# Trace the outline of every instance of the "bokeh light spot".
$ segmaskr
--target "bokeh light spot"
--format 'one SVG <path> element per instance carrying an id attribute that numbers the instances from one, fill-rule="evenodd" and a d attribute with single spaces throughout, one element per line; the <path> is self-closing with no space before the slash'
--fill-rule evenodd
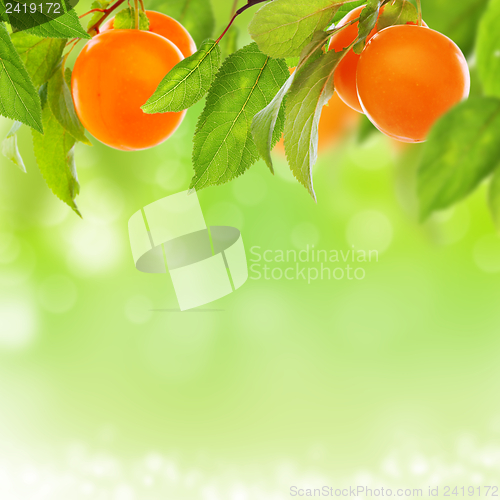
<path id="1" fill-rule="evenodd" d="M 85 221 L 78 220 L 71 229 L 66 229 L 64 234 L 67 244 L 62 250 L 67 257 L 69 267 L 74 274 L 86 276 L 90 274 L 95 274 L 111 270 L 119 266 L 124 250 L 127 246 L 119 237 L 115 229 L 111 226 L 102 226 L 93 224 L 89 221 Z"/>
<path id="2" fill-rule="evenodd" d="M 172 160 L 167 163 L 163 163 L 156 169 L 155 180 L 158 185 L 169 192 L 174 192 L 184 189 L 188 181 L 188 171 L 183 163 Z"/>
<path id="3" fill-rule="evenodd" d="M 5 296 L 0 299 L 0 349 L 19 350 L 24 348 L 31 344 L 35 336 L 37 324 L 36 311 L 32 303 L 28 300 L 24 298 L 12 296 Z"/>
<path id="4" fill-rule="evenodd" d="M 495 234 L 484 236 L 484 237 L 477 242 L 473 250 L 474 261 L 481 270 L 487 273 L 500 273 L 500 238 Z"/>
<path id="5" fill-rule="evenodd" d="M 113 183 L 109 180 L 104 178 L 96 178 L 86 184 L 85 191 L 81 196 L 79 200 L 79 205 L 81 210 L 85 215 L 85 219 L 91 221 L 96 224 L 105 225 L 115 221 L 119 218 L 123 211 L 124 205 L 124 196 L 120 189 Z"/>
<path id="6" fill-rule="evenodd" d="M 466 205 L 463 204 L 437 214 L 433 218 L 436 223 L 436 229 L 435 239 L 438 244 L 445 245 L 452 245 L 459 242 L 466 236 L 470 226 L 470 213 Z"/>
<path id="7" fill-rule="evenodd" d="M 347 228 L 346 235 L 347 242 L 352 245 L 357 249 L 370 250 L 376 250 L 380 253 L 386 251 L 392 242 L 393 234 L 392 224 L 386 216 L 378 211 L 368 210 L 359 213 L 352 218 L 349 223 Z"/>

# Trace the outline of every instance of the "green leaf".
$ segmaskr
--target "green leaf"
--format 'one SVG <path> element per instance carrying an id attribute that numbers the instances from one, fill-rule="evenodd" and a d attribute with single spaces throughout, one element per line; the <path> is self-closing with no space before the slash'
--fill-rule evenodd
<path id="1" fill-rule="evenodd" d="M 215 26 L 215 19 L 210 0 L 161 0 L 153 3 L 151 8 L 154 8 L 172 17 L 181 23 L 190 33 L 199 48 L 203 41 L 212 37 Z"/>
<path id="2" fill-rule="evenodd" d="M 228 57 L 222 66 L 208 94 L 205 108 L 199 119 L 194 141 L 193 160 L 195 172 L 190 187 L 198 190 L 206 186 L 222 184 L 240 175 L 258 159 L 259 155 L 251 133 L 251 125 L 254 115 L 268 105 L 290 75 L 284 61 L 271 59 L 260 51 L 256 44 L 250 44 Z M 276 133 L 274 138 L 276 142 L 279 138 Z"/>
<path id="3" fill-rule="evenodd" d="M 15 122 L 6 137 L 2 143 L 2 154 L 16 165 L 22 171 L 26 174 L 26 169 L 22 158 L 19 152 L 17 142 L 17 132 L 22 125 L 21 122 Z"/>
<path id="4" fill-rule="evenodd" d="M 106 0 L 100 1 L 102 0 L 95 0 L 91 5 L 91 10 L 94 9 L 105 9 L 110 5 L 111 1 Z M 104 13 L 100 12 L 94 12 L 89 21 L 87 25 L 87 29 L 88 29 L 95 25 L 104 15 Z"/>
<path id="5" fill-rule="evenodd" d="M 64 79 L 69 89 L 71 89 L 72 70 L 68 68 L 66 68 L 64 74 Z"/>
<path id="6" fill-rule="evenodd" d="M 367 0 L 357 0 L 340 5 L 332 21 L 335 25 L 336 24 L 341 20 L 350 12 L 356 8 L 366 3 Z"/>
<path id="7" fill-rule="evenodd" d="M 50 106 L 46 106 L 43 111 L 42 116 L 45 133 L 43 135 L 35 131 L 32 132 L 33 138 L 34 151 L 38 166 L 42 175 L 50 188 L 57 197 L 67 204 L 79 215 L 81 215 L 75 202 L 76 197 L 79 192 L 79 186 L 74 159 L 74 146 L 76 141 L 72 135 L 63 128 L 52 112 Z"/>
<path id="8" fill-rule="evenodd" d="M 89 39 L 90 37 L 81 25 L 78 17 L 74 10 L 70 9 L 70 5 L 66 6 L 63 1 L 63 7 L 68 11 L 62 14 L 48 13 L 45 9 L 43 13 L 38 10 L 33 14 L 28 11 L 17 16 L 9 15 L 9 19 L 13 28 L 18 31 L 24 31 L 27 33 L 45 38 L 45 37 L 70 39 L 77 38 Z"/>
<path id="9" fill-rule="evenodd" d="M 147 113 L 178 112 L 188 108 L 203 98 L 214 80 L 221 63 L 221 55 L 219 46 L 213 40 L 207 40 L 197 52 L 177 64 L 163 79 L 154 93 L 142 108 Z"/>
<path id="10" fill-rule="evenodd" d="M 46 82 L 40 86 L 38 93 L 40 98 L 41 106 L 41 107 L 43 110 L 45 106 L 47 101 L 47 93 L 48 83 Z"/>
<path id="11" fill-rule="evenodd" d="M 437 122 L 430 134 L 424 150 L 424 155 L 419 173 L 418 188 L 421 216 L 424 221 L 433 211 L 445 209 L 470 194 L 498 165 L 500 154 L 500 100 L 492 98 L 485 97 L 481 98 L 472 98 L 460 104 Z"/>
<path id="12" fill-rule="evenodd" d="M 306 65 L 313 62 L 319 58 L 328 51 L 327 43 L 330 39 L 332 35 L 336 30 L 335 29 L 328 31 L 319 31 L 315 32 L 311 40 L 308 44 L 303 50 L 299 59 L 299 63 L 297 66 L 297 70 L 300 71 L 304 69 Z"/>
<path id="13" fill-rule="evenodd" d="M 41 132 L 42 130 L 41 109 L 39 96 L 24 66 L 20 57 L 15 48 L 3 23 L 0 23 L 0 114 L 14 120 L 19 121 Z"/>
<path id="14" fill-rule="evenodd" d="M 488 198 L 490 210 L 492 214 L 493 219 L 499 231 L 500 231 L 500 168 L 497 167 L 492 178 L 490 185 Z"/>
<path id="15" fill-rule="evenodd" d="M 358 26 L 358 42 L 354 45 L 353 49 L 356 54 L 361 54 L 361 53 L 365 46 L 367 37 L 376 26 L 380 9 L 382 4 L 382 0 L 369 0 L 366 7 L 362 9 Z"/>
<path id="16" fill-rule="evenodd" d="M 67 131 L 72 135 L 74 139 L 88 145 L 92 145 L 85 135 L 85 130 L 78 117 L 75 110 L 70 89 L 67 82 L 71 77 L 71 70 L 66 69 L 66 74 L 63 74 L 63 67 L 60 65 L 48 82 L 47 91 L 47 100 L 54 116 L 64 128 Z"/>
<path id="17" fill-rule="evenodd" d="M 289 90 L 295 77 L 295 72 L 288 79 L 270 103 L 261 111 L 254 116 L 251 128 L 252 135 L 259 153 L 273 174 L 274 172 L 273 165 L 270 152 L 275 142 L 273 139 L 276 135 L 281 136 L 284 126 L 284 112 L 282 104 L 285 96 Z"/>
<path id="18" fill-rule="evenodd" d="M 11 39 L 25 66 L 35 87 L 37 88 L 47 81 L 53 73 L 59 62 L 66 43 L 66 39 L 42 38 L 23 32 L 17 32 L 12 34 Z"/>
<path id="19" fill-rule="evenodd" d="M 4 4 L 4 0 L 0 0 L 0 22 L 4 22 L 9 23 L 9 17 L 6 13 L 5 5 Z"/>
<path id="20" fill-rule="evenodd" d="M 329 26 L 334 15 L 338 8 L 345 1 L 339 0 L 310 0 L 306 2 L 302 2 L 295 0 L 275 0 L 266 4 L 256 12 L 249 26 L 249 32 L 251 36 L 257 43 L 261 51 L 270 56 L 279 58 L 286 57 L 298 56 L 311 40 L 315 32 L 322 30 Z"/>
<path id="21" fill-rule="evenodd" d="M 343 52 L 330 51 L 307 66 L 296 77 L 287 96 L 286 107 L 286 115 L 284 131 L 285 151 L 292 172 L 299 182 L 304 185 L 314 199 L 316 199 L 312 178 L 312 169 L 317 159 L 318 133 L 318 126 L 323 106 L 330 100 L 334 93 L 333 78 L 334 70 L 342 56 Z"/>
<path id="22" fill-rule="evenodd" d="M 118 12 L 114 20 L 114 29 L 135 29 L 135 8 L 129 7 Z M 143 11 L 139 11 L 139 29 L 144 30 L 149 30 L 149 20 L 146 15 Z"/>
<path id="23" fill-rule="evenodd" d="M 273 144 L 273 139 L 275 135 L 281 136 L 284 125 L 284 112 L 282 104 L 285 96 L 288 92 L 297 74 L 301 73 L 306 65 L 311 63 L 323 54 L 323 47 L 330 36 L 329 32 L 319 31 L 314 34 L 313 39 L 303 51 L 300 59 L 297 64 L 297 69 L 287 80 L 268 106 L 254 116 L 252 124 L 252 134 L 260 155 L 265 161 L 272 173 L 274 172 L 271 156 L 271 151 Z"/>
<path id="24" fill-rule="evenodd" d="M 384 6 L 384 7 L 377 22 L 377 27 L 378 31 L 390 26 L 397 25 L 403 25 L 409 23 L 418 24 L 418 12 L 414 5 L 408 0 L 397 0 L 393 3 L 390 3 Z"/>
<path id="25" fill-rule="evenodd" d="M 500 97 L 500 39 L 498 35 L 498 27 L 500 23 L 500 0 L 491 0 L 489 6 L 479 26 L 478 36 L 476 49 L 478 70 L 485 94 L 492 96 Z"/>
<path id="26" fill-rule="evenodd" d="M 425 22 L 432 28 L 444 34 L 452 39 L 461 49 L 467 56 L 473 50 L 476 38 L 478 24 L 488 4 L 488 0 L 422 0 L 422 8 Z"/>

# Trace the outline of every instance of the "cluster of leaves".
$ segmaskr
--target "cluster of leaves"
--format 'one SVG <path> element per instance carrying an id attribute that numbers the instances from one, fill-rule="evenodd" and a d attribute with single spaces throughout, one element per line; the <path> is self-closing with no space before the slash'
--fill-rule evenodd
<path id="1" fill-rule="evenodd" d="M 190 33 L 198 47 L 207 39 L 212 37 L 215 27 L 215 17 L 209 0 L 152 0 L 148 2 L 148 8 L 162 12 L 172 17 L 181 23 Z"/>
<path id="2" fill-rule="evenodd" d="M 20 8 L 17 16 L 7 15 L 3 3 L 4 20 L 9 22 L 10 28 L 4 22 L 0 22 L 0 114 L 16 121 L 2 143 L 2 153 L 26 173 L 25 166 L 17 144 L 17 132 L 23 124 L 31 126 L 34 151 L 39 169 L 53 193 L 80 215 L 75 199 L 80 190 L 74 158 L 74 150 L 77 142 L 92 146 L 85 135 L 85 131 L 76 114 L 71 93 L 71 70 L 65 67 L 66 58 L 65 47 L 74 39 L 91 39 L 90 35 L 81 25 L 78 17 L 72 8 L 72 4 L 62 4 L 64 12 L 58 13 L 43 11 L 47 6 L 42 2 L 43 9 L 32 13 L 27 9 Z M 134 8 L 126 8 L 118 13 L 115 19 L 115 27 L 125 29 L 134 27 Z M 150 22 L 142 11 L 140 17 L 140 28 L 148 30 Z M 89 27 L 94 26 L 104 14 L 96 12 L 89 22 Z M 93 9 L 105 9 L 110 2 L 94 2 Z M 10 12 L 17 11 L 11 7 Z"/>
<path id="3" fill-rule="evenodd" d="M 80 189 L 77 176 L 74 157 L 75 144 L 79 142 L 91 146 L 85 135 L 85 131 L 76 114 L 71 94 L 71 72 L 65 65 L 68 52 L 64 50 L 73 40 L 88 39 L 97 34 L 97 27 L 104 19 L 105 15 L 122 2 L 118 0 L 113 4 L 107 0 L 96 0 L 92 5 L 93 15 L 89 17 L 88 32 L 83 28 L 73 8 L 77 0 L 60 0 L 36 2 L 36 9 L 18 0 L 0 0 L 0 114 L 14 120 L 13 126 L 1 144 L 2 153 L 26 173 L 24 162 L 18 148 L 17 133 L 23 124 L 31 127 L 35 155 L 39 169 L 52 192 L 80 215 L 75 199 Z M 199 43 L 213 35 L 215 21 L 210 2 L 203 0 L 170 0 L 160 10 L 181 21 Z M 135 26 L 134 8 L 127 7 L 116 14 L 114 24 L 115 29 L 129 29 Z M 141 10 L 139 29 L 149 30 L 149 21 Z"/>
<path id="4" fill-rule="evenodd" d="M 336 67 L 348 50 L 362 51 L 367 37 L 377 22 L 382 27 L 418 20 L 417 10 L 409 0 L 262 0 L 249 0 L 236 14 L 261 3 L 248 28 L 254 42 L 238 50 L 231 49 L 236 31 L 228 30 L 224 45 L 211 39 L 215 24 L 210 2 L 203 0 L 158 0 L 152 6 L 179 20 L 193 35 L 200 50 L 181 62 L 168 73 L 142 109 L 147 113 L 180 112 L 206 97 L 205 107 L 199 119 L 194 139 L 192 188 L 198 189 L 227 182 L 245 172 L 258 158 L 262 158 L 273 173 L 271 150 L 283 134 L 289 167 L 297 179 L 315 199 L 312 171 L 317 158 L 318 126 L 322 110 L 334 93 L 333 77 Z M 24 13 L 22 31 L 6 13 L 0 0 L 0 113 L 16 121 L 2 144 L 2 152 L 24 171 L 24 164 L 17 147 L 17 132 L 22 123 L 33 128 L 33 142 L 38 165 L 49 186 L 56 195 L 78 212 L 75 200 L 79 188 L 74 161 L 75 142 L 90 144 L 74 110 L 70 89 L 70 70 L 65 69 L 64 49 L 69 39 L 91 37 L 82 27 L 70 4 L 64 4 L 64 14 L 29 20 Z M 500 43 L 495 35 L 500 18 L 500 0 L 491 0 L 487 9 L 484 2 L 465 0 L 463 9 L 456 8 L 446 17 L 465 51 L 476 48 L 478 74 L 485 92 L 457 106 L 436 124 L 425 147 L 419 178 L 418 192 L 423 220 L 435 211 L 449 207 L 469 194 L 485 179 L 491 178 L 490 205 L 500 225 L 500 82 Z M 358 38 L 341 52 L 327 51 L 328 40 L 339 30 L 334 26 L 346 13 L 361 5 L 366 5 L 360 16 Z M 134 18 L 133 9 L 127 8 L 116 14 L 115 28 L 131 28 Z M 95 0 L 93 7 L 96 11 L 88 26 L 95 26 L 103 16 L 100 10 L 109 8 L 108 0 Z M 148 29 L 147 17 L 140 15 L 140 28 Z M 432 4 L 437 10 L 438 0 L 426 7 L 432 12 Z M 297 66 L 290 76 L 288 66 Z"/>
<path id="5" fill-rule="evenodd" d="M 476 15 L 479 9 L 481 15 L 475 42 L 475 52 L 477 60 L 477 72 L 483 93 L 472 97 L 457 106 L 436 123 L 425 146 L 418 181 L 418 192 L 422 219 L 426 219 L 434 211 L 446 209 L 469 195 L 485 180 L 489 180 L 489 204 L 495 221 L 500 229 L 500 40 L 497 34 L 500 21 L 500 0 L 490 0 L 486 9 L 483 3 L 470 12 Z M 464 39 L 464 43 L 470 44 L 469 40 Z"/>
<path id="6" fill-rule="evenodd" d="M 0 114 L 15 120 L 14 124 L 2 144 L 2 152 L 25 172 L 24 162 L 18 150 L 16 133 L 23 124 L 32 128 L 34 150 L 39 168 L 47 183 L 56 195 L 79 213 L 74 200 L 79 190 L 79 186 L 74 163 L 74 145 L 79 141 L 90 144 L 75 113 L 70 88 L 71 71 L 65 70 L 63 52 L 69 39 L 90 37 L 82 27 L 76 14 L 69 4 L 61 3 L 62 13 L 44 11 L 24 12 L 16 16 L 6 14 L 4 3 L 0 28 Z M 9 21 L 10 27 L 6 25 L 5 21 Z"/>
<path id="7" fill-rule="evenodd" d="M 273 173 L 270 151 L 283 134 L 288 161 L 293 174 L 315 199 L 312 170 L 317 158 L 318 126 L 323 106 L 328 103 L 334 92 L 333 78 L 336 67 L 350 47 L 360 54 L 370 31 L 375 27 L 381 8 L 387 4 L 379 21 L 386 26 L 418 20 L 417 9 L 406 0 L 369 0 L 365 1 L 333 0 L 311 0 L 307 2 L 292 0 L 274 0 L 266 3 L 256 12 L 248 28 L 254 42 L 228 56 L 222 64 L 218 41 L 206 40 L 196 53 L 180 63 L 167 74 L 154 94 L 142 108 L 146 113 L 173 112 L 189 108 L 207 94 L 205 109 L 200 116 L 194 139 L 193 164 L 195 172 L 190 187 L 198 189 L 224 183 L 244 173 L 261 156 Z M 327 51 L 326 45 L 331 36 L 339 30 L 331 26 L 353 8 L 366 4 L 359 21 L 359 36 L 352 45 L 341 52 Z M 297 70 L 291 75 L 288 70 L 287 60 L 297 60 Z M 241 11 L 261 1 L 252 0 Z"/>
<path id="8" fill-rule="evenodd" d="M 366 4 L 359 21 L 359 37 L 351 46 L 358 54 L 362 51 L 367 36 L 375 25 L 381 7 L 385 6 L 378 23 L 380 28 L 418 20 L 414 4 L 404 0 L 381 1 L 314 0 L 306 2 L 291 0 L 275 0 L 267 3 L 257 11 L 248 29 L 255 43 L 230 55 L 221 66 L 217 42 L 207 40 L 196 54 L 182 62 L 169 73 L 143 108 L 146 113 L 177 111 L 188 108 L 208 93 L 205 109 L 200 117 L 194 140 L 193 162 L 195 174 L 190 187 L 197 189 L 226 182 L 242 174 L 260 156 L 273 172 L 270 150 L 283 133 L 288 162 L 295 177 L 315 199 L 312 171 L 317 158 L 318 126 L 322 108 L 333 94 L 333 75 L 336 67 L 349 47 L 340 53 L 328 52 L 324 46 L 336 30 L 329 28 L 355 7 Z M 490 204 L 496 220 L 500 223 L 500 61 L 500 43 L 495 35 L 500 18 L 500 0 L 491 0 L 486 10 L 486 3 L 468 0 L 450 10 L 438 2 L 428 6 L 432 19 L 442 19 L 444 32 L 450 30 L 466 53 L 476 46 L 479 76 L 484 88 L 484 95 L 472 98 L 456 107 L 436 124 L 426 145 L 420 170 L 418 191 L 422 221 L 435 211 L 447 208 L 467 196 L 485 179 L 491 177 Z M 293 75 L 288 76 L 285 60 L 298 67 Z"/>

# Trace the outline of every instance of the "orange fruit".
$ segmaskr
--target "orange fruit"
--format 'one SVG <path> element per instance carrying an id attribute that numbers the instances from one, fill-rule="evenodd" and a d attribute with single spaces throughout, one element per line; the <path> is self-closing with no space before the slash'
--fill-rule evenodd
<path id="1" fill-rule="evenodd" d="M 349 106 L 353 109 L 361 113 L 363 112 L 357 93 L 356 80 L 356 74 L 360 56 L 351 49 L 343 58 L 336 68 L 334 76 L 334 82 L 335 88 L 340 98 Z M 358 36 L 359 23 L 356 22 L 332 36 L 329 47 L 329 49 L 339 52 L 350 45 Z M 343 27 L 351 21 L 359 17 L 365 6 L 360 6 L 347 14 L 336 26 L 336 28 Z M 379 31 L 376 25 L 367 38 L 367 42 Z M 379 12 L 379 17 L 383 12 L 383 8 Z M 424 22 L 423 26 L 428 27 Z"/>
<path id="2" fill-rule="evenodd" d="M 468 97 L 470 89 L 470 74 L 465 57 L 455 43 L 443 34 L 428 28 L 409 25 L 402 25 L 387 28 L 379 32 L 369 41 L 360 58 L 357 71 L 357 84 L 358 94 L 363 110 L 375 126 L 386 135 L 404 142 L 423 142 L 435 122 L 453 106 Z"/>
<path id="3" fill-rule="evenodd" d="M 189 57 L 197 50 L 196 45 L 189 32 L 185 29 L 183 25 L 171 17 L 159 12 L 153 11 L 147 11 L 145 12 L 150 24 L 149 31 L 167 38 L 177 46 L 185 58 Z M 100 28 L 101 33 L 109 30 L 114 29 L 114 17 L 106 21 Z"/>
<path id="4" fill-rule="evenodd" d="M 356 84 L 356 74 L 359 56 L 351 49 L 344 57 L 338 65 L 335 71 L 334 78 L 334 85 L 337 93 L 341 100 L 351 108 L 360 113 L 363 112 L 357 95 Z M 329 50 L 341 51 L 352 43 L 358 35 L 358 21 L 332 36 L 329 47 Z M 351 21 L 359 17 L 365 6 L 363 5 L 349 12 L 336 26 L 338 28 L 344 26 Z M 375 27 L 367 38 L 369 39 L 378 32 Z"/>
<path id="5" fill-rule="evenodd" d="M 185 112 L 173 113 L 145 114 L 140 108 L 154 92 L 162 79 L 183 57 L 178 48 L 169 40 L 157 34 L 148 31 L 119 29 L 106 31 L 96 36 L 86 44 L 77 58 L 72 75 L 72 94 L 76 111 L 84 127 L 98 140 L 111 147 L 122 150 L 135 150 L 146 149 L 159 144 L 168 138 L 182 122 Z"/>

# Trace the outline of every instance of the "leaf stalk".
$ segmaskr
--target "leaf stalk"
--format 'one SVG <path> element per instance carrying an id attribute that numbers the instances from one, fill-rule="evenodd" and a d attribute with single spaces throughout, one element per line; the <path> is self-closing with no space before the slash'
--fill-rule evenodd
<path id="1" fill-rule="evenodd" d="M 135 29 L 138 30 L 140 29 L 139 22 L 139 2 L 138 0 L 134 0 L 134 6 L 135 24 Z"/>
<path id="2" fill-rule="evenodd" d="M 111 13 L 122 4 L 126 0 L 117 0 L 116 2 L 106 9 L 103 10 L 103 15 L 98 21 L 88 28 L 87 32 L 91 35 L 94 31 L 97 35 L 99 32 L 99 28 L 105 20 L 109 15 Z"/>
<path id="3" fill-rule="evenodd" d="M 234 12 L 229 23 L 222 33 L 216 41 L 217 45 L 222 39 L 228 31 L 237 17 L 248 9 L 260 3 L 267 1 L 268 0 L 248 0 L 247 4 Z M 233 8 L 234 8 L 234 10 L 237 5 L 237 1 L 235 1 Z"/>
<path id="4" fill-rule="evenodd" d="M 421 0 L 416 0 L 417 5 L 418 19 L 418 26 L 422 27 L 421 26 L 423 25 L 423 18 L 422 11 Z"/>

